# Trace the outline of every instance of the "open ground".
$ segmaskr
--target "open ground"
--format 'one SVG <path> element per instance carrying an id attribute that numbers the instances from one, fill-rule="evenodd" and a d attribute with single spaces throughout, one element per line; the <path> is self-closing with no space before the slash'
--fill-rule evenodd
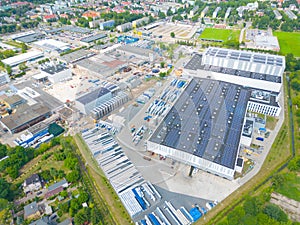
<path id="1" fill-rule="evenodd" d="M 240 32 L 240 30 L 224 29 L 206 28 L 205 29 L 201 35 L 200 34 L 200 39 L 215 40 L 219 40 L 224 42 L 229 41 L 238 41 Z"/>
<path id="2" fill-rule="evenodd" d="M 280 32 L 278 31 L 273 33 L 278 39 L 280 47 L 280 52 L 284 54 L 285 55 L 289 53 L 291 53 L 296 57 L 300 57 L 300 32 Z"/>

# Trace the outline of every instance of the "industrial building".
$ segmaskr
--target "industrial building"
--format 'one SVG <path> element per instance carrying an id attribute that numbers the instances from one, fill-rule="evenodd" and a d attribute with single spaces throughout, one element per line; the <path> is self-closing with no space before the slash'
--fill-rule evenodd
<path id="1" fill-rule="evenodd" d="M 70 50 L 70 44 L 60 41 L 53 39 L 45 39 L 32 43 L 43 50 L 48 51 L 57 51 L 59 53 L 65 52 L 69 50 Z"/>
<path id="2" fill-rule="evenodd" d="M 272 30 L 270 29 L 266 30 L 252 29 L 247 29 L 246 34 L 246 36 L 245 47 L 249 49 L 269 50 L 272 51 L 280 51 L 280 46 L 278 40 L 276 36 L 273 36 Z"/>
<path id="3" fill-rule="evenodd" d="M 191 76 L 207 78 L 211 78 L 217 80 L 225 81 L 262 90 L 266 90 L 272 92 L 280 93 L 282 85 L 283 73 L 285 69 L 285 58 L 281 56 L 243 51 L 225 49 L 213 47 L 206 49 L 203 55 L 195 54 L 194 56 L 186 65 L 183 73 L 187 76 Z"/>
<path id="4" fill-rule="evenodd" d="M 5 59 L 2 60 L 2 61 L 4 64 L 12 67 L 17 66 L 22 63 L 35 60 L 39 58 L 44 57 L 44 53 L 40 51 L 31 51 L 26 53 L 25 53 L 15 56 Z"/>
<path id="5" fill-rule="evenodd" d="M 101 34 L 92 35 L 81 39 L 80 41 L 84 43 L 89 43 L 87 44 L 91 43 L 94 43 L 96 41 L 107 37 L 107 34 L 99 33 Z"/>
<path id="6" fill-rule="evenodd" d="M 54 64 L 56 65 L 50 64 L 49 65 L 43 64 L 41 68 L 41 76 L 43 77 L 47 77 L 50 82 L 52 83 L 56 83 L 67 80 L 72 78 L 72 74 L 71 69 L 67 67 L 62 64 Z"/>
<path id="7" fill-rule="evenodd" d="M 241 86 L 225 82 L 208 79 L 195 78 L 191 80 L 180 97 L 153 133 L 147 143 L 147 150 L 182 162 L 188 164 L 230 180 L 234 179 L 234 174 L 244 120 L 250 93 L 247 89 Z"/>
<path id="8" fill-rule="evenodd" d="M 107 89 L 103 87 L 100 87 L 91 92 L 88 93 L 81 96 L 75 100 L 75 105 L 78 110 L 85 115 L 90 114 L 91 110 L 92 110 L 96 107 L 109 100 L 113 97 L 111 92 Z"/>
<path id="9" fill-rule="evenodd" d="M 153 62 L 155 59 L 155 55 L 154 51 L 150 50 L 151 49 L 146 49 L 130 45 L 125 45 L 120 47 L 116 50 L 121 54 L 125 54 L 131 57 L 136 57 L 140 59 L 142 59 L 146 61 Z"/>
<path id="10" fill-rule="evenodd" d="M 91 113 L 92 118 L 97 120 L 105 116 L 111 112 L 124 104 L 129 100 L 129 96 L 125 93 L 124 92 L 120 92 L 118 95 L 103 103 L 97 107 L 92 110 Z"/>
<path id="11" fill-rule="evenodd" d="M 35 104 L 30 106 L 26 104 L 23 104 L 18 106 L 18 108 L 16 112 L 10 115 L 0 119 L 0 122 L 3 128 L 6 128 L 11 134 L 20 132 L 42 121 L 47 118 L 51 115 L 51 110 L 47 107 L 43 105 L 39 104 Z"/>
<path id="12" fill-rule="evenodd" d="M 10 82 L 10 80 L 9 75 L 5 72 L 1 72 L 0 70 L 0 86 L 1 86 Z"/>
<path id="13" fill-rule="evenodd" d="M 93 52 L 88 51 L 84 49 L 79 49 L 79 50 L 72 52 L 68 54 L 66 54 L 60 57 L 60 61 L 61 61 L 67 64 L 73 64 L 83 59 L 89 58 L 90 57 L 96 54 Z"/>

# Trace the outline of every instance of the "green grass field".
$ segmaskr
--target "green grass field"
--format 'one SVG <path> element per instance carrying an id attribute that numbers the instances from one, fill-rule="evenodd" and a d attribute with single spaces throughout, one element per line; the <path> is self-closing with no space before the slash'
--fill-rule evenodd
<path id="1" fill-rule="evenodd" d="M 285 180 L 281 186 L 276 189 L 276 193 L 277 192 L 289 198 L 293 199 L 297 201 L 300 201 L 300 177 L 295 173 L 286 173 L 285 175 L 284 173 Z"/>
<path id="2" fill-rule="evenodd" d="M 205 28 L 205 29 L 201 35 L 200 34 L 200 39 L 205 39 L 220 40 L 224 41 L 224 42 L 232 40 L 234 41 L 238 41 L 239 40 L 240 30 L 221 29 L 209 28 Z"/>
<path id="3" fill-rule="evenodd" d="M 300 57 L 300 32 L 275 32 L 273 33 L 276 37 L 277 36 L 280 46 L 280 52 L 284 54 L 293 53 L 294 56 L 299 57 Z"/>

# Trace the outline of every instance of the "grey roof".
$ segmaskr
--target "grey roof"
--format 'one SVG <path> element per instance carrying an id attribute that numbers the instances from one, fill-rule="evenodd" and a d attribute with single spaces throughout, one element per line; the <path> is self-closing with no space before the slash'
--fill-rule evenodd
<path id="1" fill-rule="evenodd" d="M 193 79 L 186 88 L 180 97 L 165 117 L 161 123 L 152 135 L 149 140 L 153 142 L 195 155 L 223 166 L 233 169 L 235 165 L 235 161 L 238 153 L 238 148 L 245 114 L 250 93 L 247 89 L 241 86 L 224 82 L 206 79 Z"/>
<path id="2" fill-rule="evenodd" d="M 95 100 L 108 93 L 110 93 L 108 89 L 101 87 L 97 89 L 80 97 L 77 99 L 75 100 L 83 104 L 87 104 Z"/>
<path id="3" fill-rule="evenodd" d="M 24 217 L 27 217 L 36 213 L 40 210 L 38 210 L 38 206 L 36 202 L 36 201 L 33 202 L 25 206 L 24 207 Z"/>
<path id="4" fill-rule="evenodd" d="M 29 178 L 25 179 L 25 184 L 28 185 L 33 184 L 39 182 L 40 182 L 40 178 L 38 174 L 32 174 Z"/>
<path id="5" fill-rule="evenodd" d="M 36 104 L 32 106 L 26 105 L 28 104 L 24 104 L 19 106 L 17 112 L 15 113 L 0 119 L 3 124 L 5 124 L 5 126 L 11 130 L 13 130 L 26 124 L 33 120 L 38 118 L 47 114 L 50 114 L 51 112 L 49 108 L 45 106 L 40 104 Z M 29 123 L 28 126 L 29 128 Z"/>
<path id="6" fill-rule="evenodd" d="M 98 34 L 86 37 L 81 39 L 80 41 L 83 42 L 89 43 L 97 40 L 102 39 L 108 36 L 106 35 L 108 34 L 104 34 L 100 33 L 101 34 Z"/>
<path id="7" fill-rule="evenodd" d="M 92 56 L 96 54 L 94 53 L 83 49 L 79 49 L 79 50 L 66 54 L 60 57 L 61 59 L 62 60 L 68 63 L 72 63 L 78 61 Z"/>
<path id="8" fill-rule="evenodd" d="M 138 47 L 130 45 L 125 45 L 121 47 L 119 47 L 119 50 L 125 51 L 130 53 L 139 55 L 148 57 L 150 53 L 151 54 L 155 53 L 151 50 Z"/>
<path id="9" fill-rule="evenodd" d="M 50 220 L 48 216 L 44 217 L 42 217 L 42 218 L 38 220 L 33 222 L 30 224 L 28 225 L 56 225 L 56 222 Z"/>
<path id="10" fill-rule="evenodd" d="M 26 43 L 30 43 L 38 40 L 44 38 L 45 35 L 40 33 L 36 33 L 34 34 L 33 34 L 17 38 L 14 39 L 17 41 Z"/>
<path id="11" fill-rule="evenodd" d="M 233 68 L 226 68 L 217 66 L 207 65 L 203 65 L 201 59 L 202 61 L 202 56 L 198 54 L 195 54 L 190 61 L 186 64 L 185 69 L 194 70 L 203 70 L 233 75 L 237 76 L 246 77 L 259 80 L 264 80 L 277 83 L 281 83 L 281 77 L 268 74 L 257 73 L 248 71 L 232 69 Z M 268 64 L 273 64 L 275 60 L 278 65 L 277 66 L 283 65 L 282 64 L 282 58 L 274 59 L 274 57 L 269 57 L 266 62 Z M 240 60 L 244 60 L 249 61 L 250 59 L 249 53 L 244 53 L 240 59 Z M 233 59 L 237 60 L 239 56 L 238 54 L 232 53 L 229 59 Z M 257 60 L 261 59 L 255 58 L 253 59 Z"/>
<path id="12" fill-rule="evenodd" d="M 62 180 L 48 187 L 48 190 L 49 192 L 54 190 L 68 183 L 67 182 L 65 179 Z"/>
<path id="13" fill-rule="evenodd" d="M 41 70 L 44 71 L 49 74 L 53 75 L 60 72 L 68 69 L 69 68 L 61 64 L 56 64 L 58 65 L 53 65 L 45 67 L 43 68 L 42 66 Z"/>

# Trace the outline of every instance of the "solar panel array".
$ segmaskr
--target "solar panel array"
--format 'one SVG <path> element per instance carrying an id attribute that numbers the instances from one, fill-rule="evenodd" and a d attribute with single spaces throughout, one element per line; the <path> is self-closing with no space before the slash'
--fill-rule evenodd
<path id="1" fill-rule="evenodd" d="M 272 55 L 255 53 L 251 53 L 239 51 L 223 49 L 219 48 L 209 48 L 205 53 L 205 55 L 207 55 L 222 58 L 226 58 L 239 60 L 246 61 L 250 62 L 251 60 L 253 62 L 272 65 L 281 66 L 283 65 L 283 61 L 282 58 Z"/>
<path id="2" fill-rule="evenodd" d="M 248 100 L 250 96 L 250 92 L 245 88 L 237 85 L 224 82 L 206 79 L 193 79 L 186 88 L 178 100 L 168 113 L 162 122 L 151 136 L 150 141 L 166 146 L 183 151 L 233 169 L 238 150 L 239 142 Z"/>
<path id="3" fill-rule="evenodd" d="M 243 77 L 245 77 L 259 80 L 263 80 L 278 83 L 282 83 L 282 79 L 280 76 L 276 76 L 267 74 L 251 72 L 250 71 L 238 70 L 230 68 L 226 68 L 217 66 L 209 65 L 202 65 L 201 63 L 202 56 L 198 54 L 197 54 L 193 56 L 193 57 L 184 68 L 186 69 L 195 70 L 201 69 L 209 71 L 227 74 Z M 249 54 L 241 54 L 241 56 L 240 57 L 232 53 L 232 55 L 228 57 L 231 59 L 249 61 Z M 275 62 L 275 59 L 271 57 L 269 61 L 269 57 L 267 62 L 269 64 L 268 62 Z M 259 58 L 255 58 L 255 62 L 258 62 L 262 60 Z M 280 61 L 282 65 L 282 59 L 276 59 L 276 63 Z M 219 57 L 221 55 L 215 55 Z"/>

